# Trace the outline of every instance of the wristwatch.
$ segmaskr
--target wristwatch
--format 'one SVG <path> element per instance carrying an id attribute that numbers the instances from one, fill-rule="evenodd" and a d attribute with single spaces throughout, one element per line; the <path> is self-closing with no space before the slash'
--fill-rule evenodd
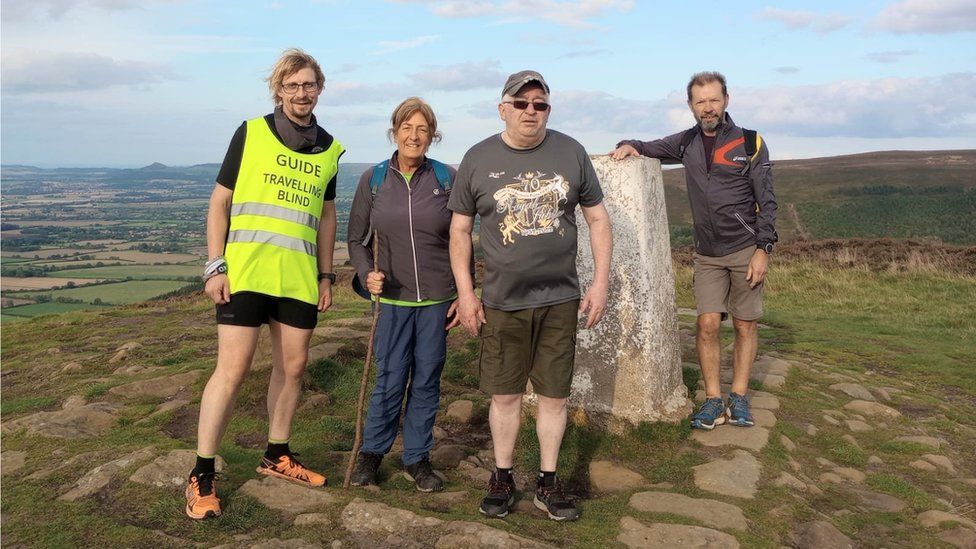
<path id="1" fill-rule="evenodd" d="M 762 250 L 766 252 L 768 254 L 772 254 L 773 252 L 773 244 L 772 242 L 768 242 L 764 244 L 759 244 L 758 243 L 757 248 Z"/>
<path id="2" fill-rule="evenodd" d="M 319 273 L 318 276 L 318 281 L 323 281 L 321 280 L 328 279 L 333 285 L 336 281 L 337 277 L 335 273 Z"/>

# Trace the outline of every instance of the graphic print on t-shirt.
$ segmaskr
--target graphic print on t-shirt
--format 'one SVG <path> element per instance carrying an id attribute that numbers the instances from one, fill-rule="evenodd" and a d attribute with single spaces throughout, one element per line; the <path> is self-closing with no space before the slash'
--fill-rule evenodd
<path id="1" fill-rule="evenodd" d="M 515 244 L 515 236 L 526 237 L 552 233 L 559 228 L 562 211 L 561 205 L 566 203 L 569 184 L 563 176 L 555 173 L 551 175 L 538 171 L 528 171 L 513 177 L 516 182 L 506 185 L 494 193 L 493 197 L 496 202 L 496 211 L 506 215 L 498 227 L 503 236 L 502 245 Z"/>

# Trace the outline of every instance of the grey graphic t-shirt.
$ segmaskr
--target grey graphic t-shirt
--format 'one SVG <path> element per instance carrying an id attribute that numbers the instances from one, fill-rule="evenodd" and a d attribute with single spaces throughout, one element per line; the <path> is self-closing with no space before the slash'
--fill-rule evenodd
<path id="1" fill-rule="evenodd" d="M 480 240 L 485 256 L 485 274 L 481 301 L 488 307 L 507 311 L 554 305 L 580 298 L 580 291 L 575 264 L 577 249 L 576 205 L 594 206 L 602 202 L 603 196 L 596 173 L 582 145 L 565 134 L 548 129 L 545 139 L 536 148 L 524 150 L 514 149 L 505 144 L 500 135 L 495 135 L 473 146 L 462 159 L 448 205 L 456 213 L 481 217 Z"/>

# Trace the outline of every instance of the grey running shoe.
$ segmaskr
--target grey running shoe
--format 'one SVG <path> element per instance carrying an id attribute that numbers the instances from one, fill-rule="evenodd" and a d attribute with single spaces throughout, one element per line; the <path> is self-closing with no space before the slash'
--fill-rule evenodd
<path id="1" fill-rule="evenodd" d="M 721 397 L 714 397 L 706 400 L 701 406 L 696 414 L 692 416 L 691 425 L 693 428 L 711 430 L 716 426 L 725 423 L 726 419 L 724 414 L 725 410 Z"/>
<path id="2" fill-rule="evenodd" d="M 427 457 L 424 457 L 421 461 L 405 466 L 405 473 L 408 480 L 415 482 L 417 490 L 424 492 L 442 491 L 443 487 L 443 481 L 435 474 Z"/>
<path id="3" fill-rule="evenodd" d="M 383 458 L 383 454 L 359 453 L 357 459 L 353 473 L 350 479 L 351 486 L 361 486 L 376 485 L 378 469 Z"/>
<path id="4" fill-rule="evenodd" d="M 726 413 L 729 419 L 729 424 L 737 426 L 747 427 L 755 425 L 750 409 L 750 405 L 746 397 L 733 392 L 729 394 L 728 403 L 728 407 Z"/>
<path id="5" fill-rule="evenodd" d="M 534 498 L 534 505 L 538 508 L 547 512 L 549 518 L 556 521 L 572 521 L 577 520 L 580 516 L 580 511 L 572 501 L 564 494 L 561 484 L 557 479 L 553 485 L 549 486 L 539 485 Z"/>
<path id="6" fill-rule="evenodd" d="M 479 511 L 488 517 L 503 518 L 508 514 L 510 507 L 515 503 L 515 489 L 514 478 L 510 478 L 510 482 L 498 481 L 497 472 L 492 474 L 489 482 L 488 491 L 480 505 Z"/>

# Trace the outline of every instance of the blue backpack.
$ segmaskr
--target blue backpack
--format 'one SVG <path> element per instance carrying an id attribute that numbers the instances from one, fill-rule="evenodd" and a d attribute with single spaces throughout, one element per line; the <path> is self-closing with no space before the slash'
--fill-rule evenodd
<path id="1" fill-rule="evenodd" d="M 449 192 L 452 186 L 452 181 L 450 173 L 445 164 L 433 159 L 428 159 L 434 172 L 436 178 L 442 190 Z M 370 187 L 373 198 L 375 197 L 387 174 L 389 167 L 389 160 L 384 160 L 375 166 L 370 181 Z"/>

